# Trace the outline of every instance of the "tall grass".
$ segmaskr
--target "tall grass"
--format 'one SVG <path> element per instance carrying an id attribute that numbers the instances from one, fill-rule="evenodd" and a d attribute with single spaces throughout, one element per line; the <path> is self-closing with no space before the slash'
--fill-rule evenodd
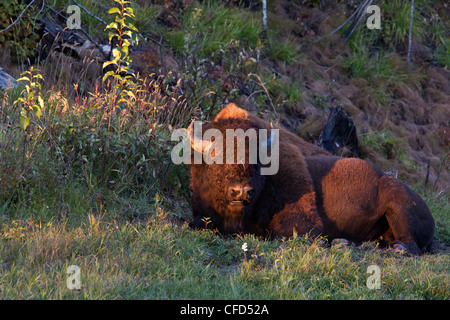
<path id="1" fill-rule="evenodd" d="M 209 119 L 216 113 L 219 107 L 229 102 L 238 99 L 241 93 L 241 88 L 248 85 L 244 80 L 250 73 L 254 73 L 258 67 L 258 60 L 262 45 L 260 35 L 262 30 L 259 15 L 249 10 L 232 8 L 218 1 L 203 1 L 194 6 L 189 6 L 183 13 L 180 26 L 166 28 L 163 32 L 167 45 L 175 50 L 181 61 L 178 75 L 182 80 L 187 98 L 199 107 L 197 115 L 200 119 Z"/>
<path id="2" fill-rule="evenodd" d="M 351 50 L 351 55 L 344 60 L 344 67 L 348 69 L 352 77 L 359 77 L 370 81 L 379 82 L 389 81 L 400 82 L 406 79 L 409 76 L 396 66 L 394 58 L 395 55 L 386 51 L 379 45 L 377 45 L 377 35 L 375 31 L 360 29 L 352 36 L 351 40 L 349 40 L 348 45 Z"/>
<path id="3" fill-rule="evenodd" d="M 198 59 L 209 57 L 220 54 L 220 51 L 230 47 L 237 46 L 256 48 L 261 31 L 260 22 L 251 13 L 244 10 L 233 9 L 225 6 L 216 1 L 205 1 L 197 7 L 191 7 L 188 12 L 184 14 L 182 23 L 181 30 L 168 30 L 167 37 L 169 44 L 182 54 L 189 54 L 193 55 Z"/>
<path id="4" fill-rule="evenodd" d="M 290 38 L 283 38 L 275 32 L 268 32 L 267 46 L 265 49 L 267 56 L 276 61 L 280 61 L 285 63 L 290 64 L 297 62 L 300 58 L 299 49 L 295 44 Z"/>

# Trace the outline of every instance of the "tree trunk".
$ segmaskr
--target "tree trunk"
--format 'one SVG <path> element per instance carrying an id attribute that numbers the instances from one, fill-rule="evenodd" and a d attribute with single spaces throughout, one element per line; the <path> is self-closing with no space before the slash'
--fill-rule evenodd
<path id="1" fill-rule="evenodd" d="M 411 3 L 410 19 L 409 34 L 408 48 L 407 59 L 407 63 L 409 67 L 411 61 L 410 58 L 411 49 L 412 35 L 413 20 L 414 4 L 414 0 L 412 0 Z"/>
<path id="2" fill-rule="evenodd" d="M 267 38 L 267 0 L 262 0 L 262 4 L 263 22 L 263 38 Z"/>

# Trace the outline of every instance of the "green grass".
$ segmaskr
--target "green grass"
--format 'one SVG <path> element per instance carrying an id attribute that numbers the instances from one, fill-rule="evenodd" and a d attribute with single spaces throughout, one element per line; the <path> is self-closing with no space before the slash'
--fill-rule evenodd
<path id="1" fill-rule="evenodd" d="M 0 287 L 3 298 L 8 299 L 309 299 L 449 299 L 448 274 L 450 259 L 448 254 L 429 254 L 419 257 L 408 257 L 375 247 L 375 243 L 370 243 L 364 248 L 331 248 L 324 246 L 321 239 L 313 241 L 302 237 L 273 241 L 261 240 L 250 235 L 223 237 L 210 230 L 196 231 L 190 229 L 176 217 L 190 217 L 187 203 L 156 197 L 153 202 L 144 197 L 122 198 L 107 190 L 91 191 L 80 184 L 72 183 L 45 198 L 3 207 L 1 214 L 0 260 L 1 264 Z M 436 219 L 439 239 L 448 240 L 449 210 L 447 198 L 435 198 L 430 192 L 425 196 Z M 69 276 L 66 272 L 69 265 L 79 265 L 81 274 L 81 290 L 68 290 L 66 283 Z M 374 264 L 381 268 L 381 289 L 369 290 L 365 284 L 368 278 L 367 267 Z M 241 249 L 245 242 L 249 251 Z M 100 193 L 103 201 L 97 200 Z"/>
<path id="2" fill-rule="evenodd" d="M 386 15 L 382 18 L 387 22 L 384 23 L 385 27 L 384 33 L 385 35 L 385 41 L 390 43 L 395 46 L 401 43 L 407 43 L 409 35 L 410 15 L 411 6 L 403 1 L 399 0 L 385 1 L 381 10 Z M 425 36 L 425 30 L 428 24 L 424 22 L 420 13 L 417 9 L 414 10 L 413 21 L 412 37 L 417 40 L 422 40 Z M 424 8 L 424 3 L 419 2 L 415 5 Z"/>
<path id="3" fill-rule="evenodd" d="M 388 159 L 396 158 L 406 160 L 407 148 L 406 139 L 397 138 L 390 130 L 384 130 L 380 132 L 372 132 L 365 134 L 362 138 L 361 144 L 369 147 L 373 150 L 378 154 L 383 156 Z"/>
<path id="4" fill-rule="evenodd" d="M 450 198 L 448 193 L 440 193 L 436 194 L 430 190 L 422 191 L 416 190 L 414 191 L 419 192 L 427 203 L 435 219 L 437 228 L 436 231 L 436 235 L 441 241 L 445 241 L 448 245 L 450 242 L 450 223 L 449 219 L 450 209 Z"/>
<path id="5" fill-rule="evenodd" d="M 270 31 L 272 32 L 268 32 L 267 46 L 265 50 L 268 57 L 274 60 L 280 61 L 285 63 L 290 64 L 300 61 L 300 56 L 299 49 L 291 39 L 282 37 L 275 32 Z"/>
<path id="6" fill-rule="evenodd" d="M 293 80 L 292 82 L 288 80 L 284 79 L 275 79 L 272 77 L 264 77 L 268 79 L 267 83 L 267 87 L 268 91 L 273 98 L 274 103 L 277 105 L 283 105 L 287 106 L 294 105 L 301 105 L 303 101 L 304 90 L 304 83 L 297 81 Z"/>
<path id="7" fill-rule="evenodd" d="M 437 62 L 447 68 L 450 68 L 450 38 L 443 38 L 442 43 L 442 45 L 437 48 L 435 56 Z"/>
<path id="8" fill-rule="evenodd" d="M 343 65 L 349 72 L 352 77 L 359 77 L 377 83 L 389 81 L 397 82 L 401 82 L 408 78 L 408 75 L 401 71 L 395 64 L 394 55 L 387 52 L 380 47 L 375 45 L 377 41 L 379 31 L 374 31 L 366 29 L 358 29 L 352 36 L 348 43 L 348 45 L 351 51 L 351 55 L 346 57 Z"/>
<path id="9" fill-rule="evenodd" d="M 216 1 L 205 1 L 196 7 L 190 7 L 189 11 L 184 14 L 181 29 L 177 29 L 167 30 L 166 36 L 168 44 L 180 53 L 184 54 L 188 53 L 193 55 L 197 58 L 204 58 L 219 54 L 221 50 L 231 47 L 255 48 L 257 46 L 259 37 L 261 32 L 261 23 L 250 11 L 234 9 L 225 6 Z"/>

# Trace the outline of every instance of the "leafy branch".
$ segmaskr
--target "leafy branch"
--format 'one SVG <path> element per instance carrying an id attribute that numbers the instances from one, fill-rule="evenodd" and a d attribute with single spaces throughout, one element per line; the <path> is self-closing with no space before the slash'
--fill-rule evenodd
<path id="1" fill-rule="evenodd" d="M 120 5 L 112 8 L 107 12 L 110 14 L 115 15 L 115 20 L 106 26 L 105 30 L 109 30 L 108 38 L 111 43 L 117 42 L 117 47 L 112 50 L 113 59 L 104 63 L 103 66 L 103 70 L 109 66 L 115 66 L 114 70 L 107 71 L 103 77 L 103 83 L 110 77 L 117 79 L 116 89 L 118 89 L 120 98 L 117 102 L 121 102 L 125 101 L 125 96 L 133 97 L 133 92 L 128 89 L 134 86 L 132 78 L 135 77 L 134 71 L 130 68 L 132 61 L 129 55 L 129 48 L 133 42 L 133 44 L 138 44 L 138 29 L 131 23 L 126 21 L 127 19 L 134 19 L 135 16 L 131 7 L 125 6 L 131 2 L 130 1 L 122 0 L 113 0 Z"/>
<path id="2" fill-rule="evenodd" d="M 31 121 L 37 123 L 32 120 L 32 116 L 37 120 L 39 120 L 44 106 L 44 102 L 41 93 L 41 84 L 36 80 L 39 79 L 43 81 L 43 78 L 38 69 L 34 69 L 32 65 L 30 69 L 22 73 L 20 78 L 16 80 L 18 81 L 27 83 L 24 90 L 22 92 L 22 96 L 16 99 L 14 103 L 21 106 L 20 117 L 19 123 L 21 128 L 25 131 L 28 127 Z"/>

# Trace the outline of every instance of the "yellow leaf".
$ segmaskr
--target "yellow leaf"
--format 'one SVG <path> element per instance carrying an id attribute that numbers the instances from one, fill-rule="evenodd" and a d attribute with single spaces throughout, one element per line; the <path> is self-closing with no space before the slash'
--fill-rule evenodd
<path id="1" fill-rule="evenodd" d="M 117 59 L 120 59 L 121 55 L 121 53 L 119 49 L 115 48 L 115 50 L 114 48 L 112 52 L 113 56 Z"/>
<path id="2" fill-rule="evenodd" d="M 26 81 L 30 82 L 29 78 L 25 77 L 20 77 L 22 78 L 17 79 L 17 81 Z"/>
<path id="3" fill-rule="evenodd" d="M 39 106 L 35 105 L 32 106 L 33 112 L 38 120 L 40 119 L 41 113 L 41 108 L 40 110 Z"/>
<path id="4" fill-rule="evenodd" d="M 116 29 L 117 31 L 118 27 L 118 24 L 115 22 L 111 22 L 110 24 L 106 26 L 105 30 L 108 29 Z"/>
<path id="5" fill-rule="evenodd" d="M 30 118 L 28 117 L 22 117 L 21 115 L 19 122 L 20 123 L 20 127 L 24 130 L 28 127 L 30 122 Z"/>
<path id="6" fill-rule="evenodd" d="M 109 71 L 103 76 L 102 80 L 104 83 L 106 79 L 110 76 L 114 76 L 115 74 L 115 72 L 113 71 Z"/>
<path id="7" fill-rule="evenodd" d="M 41 109 L 45 108 L 44 107 L 44 102 L 41 96 L 37 96 L 39 97 L 37 98 Z"/>
<path id="8" fill-rule="evenodd" d="M 111 8 L 108 12 L 110 14 L 116 13 L 119 14 L 121 13 L 120 9 L 116 7 Z"/>
<path id="9" fill-rule="evenodd" d="M 112 64 L 117 64 L 116 61 L 117 60 L 110 60 L 112 61 L 108 61 L 104 62 L 103 66 L 102 67 L 103 69 L 108 66 Z"/>

